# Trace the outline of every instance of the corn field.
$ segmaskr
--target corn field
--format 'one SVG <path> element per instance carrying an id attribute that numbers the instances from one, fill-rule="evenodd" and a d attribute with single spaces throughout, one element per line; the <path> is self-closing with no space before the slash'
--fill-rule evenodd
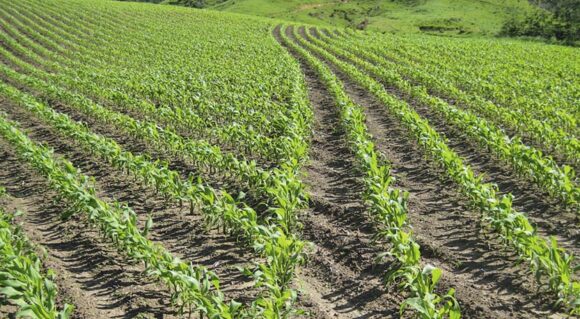
<path id="1" fill-rule="evenodd" d="M 285 21 L 187 8 L 101 0 L 0 0 L 0 318 L 566 318 L 580 315 L 580 243 L 579 133 L 580 51 L 576 48 L 506 39 L 465 39 L 415 35 L 405 36 L 294 24 Z"/>

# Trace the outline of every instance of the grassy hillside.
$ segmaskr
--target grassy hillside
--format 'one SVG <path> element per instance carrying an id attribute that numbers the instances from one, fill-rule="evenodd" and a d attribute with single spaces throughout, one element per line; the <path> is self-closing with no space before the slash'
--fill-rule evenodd
<path id="1" fill-rule="evenodd" d="M 179 4 L 209 8 L 210 9 L 258 15 L 308 23 L 358 27 L 365 27 L 369 29 L 390 32 L 421 33 L 441 33 L 453 35 L 489 35 L 496 34 L 505 20 L 515 14 L 525 12 L 531 8 L 526 0 L 389 0 L 385 1 L 369 0 L 350 1 L 346 0 L 332 1 L 324 0 L 190 0 L 165 0 L 164 3 Z"/>

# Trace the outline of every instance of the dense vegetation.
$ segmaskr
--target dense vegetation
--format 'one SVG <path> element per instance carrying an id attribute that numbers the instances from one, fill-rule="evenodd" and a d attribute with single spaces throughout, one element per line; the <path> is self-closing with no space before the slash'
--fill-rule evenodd
<path id="1" fill-rule="evenodd" d="M 518 36 L 539 37 L 561 41 L 570 44 L 574 44 L 580 40 L 580 4 L 575 0 L 537 0 L 532 2 L 538 7 L 526 14 L 515 15 L 502 26 L 501 35 Z"/>
<path id="2" fill-rule="evenodd" d="M 196 316 L 200 318 L 332 318 L 412 316 L 418 318 L 521 318 L 580 314 L 580 291 L 577 234 L 580 213 L 578 109 L 580 54 L 576 48 L 504 39 L 459 39 L 292 25 L 276 20 L 191 8 L 96 0 L 0 0 L 0 309 L 0 315 L 43 318 L 122 316 Z M 194 1 L 189 5 L 233 8 L 242 3 Z M 395 5 L 420 7 L 428 2 L 404 1 Z M 93 284 L 111 277 L 113 284 L 100 286 Z M 131 298 L 143 290 L 143 300 Z"/>

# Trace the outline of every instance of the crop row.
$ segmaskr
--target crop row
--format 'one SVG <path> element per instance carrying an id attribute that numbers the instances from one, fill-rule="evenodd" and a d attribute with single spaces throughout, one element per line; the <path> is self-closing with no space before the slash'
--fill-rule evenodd
<path id="1" fill-rule="evenodd" d="M 381 84 L 354 66 L 337 58 L 325 50 L 316 46 L 305 39 L 298 37 L 298 41 L 303 45 L 337 67 L 378 99 L 390 112 L 396 116 L 415 138 L 417 142 L 434 162 L 445 170 L 447 176 L 458 185 L 463 195 L 468 199 L 472 206 L 480 210 L 482 224 L 496 232 L 501 238 L 504 243 L 516 251 L 522 260 L 526 260 L 540 285 L 546 285 L 551 292 L 557 297 L 558 303 L 563 305 L 572 312 L 579 312 L 580 283 L 573 280 L 573 276 L 576 270 L 574 264 L 574 257 L 558 246 L 555 240 L 547 241 L 538 236 L 534 228 L 523 213 L 517 212 L 512 206 L 512 198 L 511 194 L 499 196 L 496 185 L 482 182 L 482 177 L 475 174 L 470 167 L 464 164 L 460 156 L 447 146 L 443 138 L 405 102 L 389 94 Z"/>
<path id="2" fill-rule="evenodd" d="M 181 310 L 194 308 L 209 316 L 221 315 L 226 318 L 230 318 L 241 310 L 241 305 L 234 301 L 226 303 L 222 294 L 219 290 L 219 281 L 215 273 L 208 271 L 205 267 L 189 265 L 174 257 L 161 246 L 154 243 L 146 238 L 147 228 L 139 229 L 135 212 L 130 208 L 116 202 L 110 204 L 98 198 L 89 178 L 81 173 L 69 162 L 63 159 L 56 159 L 51 149 L 35 143 L 16 127 L 15 123 L 8 121 L 3 114 L 0 118 L 0 135 L 10 144 L 17 155 L 26 163 L 32 166 L 36 171 L 47 179 L 51 188 L 57 192 L 61 200 L 67 203 L 74 213 L 85 213 L 92 224 L 99 228 L 102 234 L 112 242 L 117 249 L 133 260 L 141 262 L 145 265 L 146 273 L 157 278 L 166 284 L 172 292 L 172 301 L 181 306 Z"/>
<path id="3" fill-rule="evenodd" d="M 44 104 L 8 85 L 0 84 L 0 94 L 33 113 L 64 136 L 68 137 L 87 151 L 116 168 L 134 176 L 144 184 L 152 187 L 167 198 L 181 203 L 188 202 L 192 207 L 200 207 L 209 226 L 223 225 L 232 234 L 246 239 L 258 254 L 268 257 L 266 263 L 258 265 L 254 276 L 259 286 L 263 285 L 271 289 L 271 296 L 282 297 L 292 278 L 295 266 L 302 261 L 302 250 L 304 243 L 291 236 L 286 236 L 284 230 L 274 226 L 268 226 L 259 224 L 256 212 L 248 207 L 239 208 L 233 197 L 224 191 L 217 191 L 204 184 L 202 180 L 191 178 L 187 180 L 181 179 L 179 173 L 168 168 L 167 163 L 157 161 L 153 162 L 141 155 L 135 155 L 124 150 L 113 140 L 91 133 L 87 127 L 72 121 L 66 115 L 57 113 Z M 274 305 L 284 305 L 287 300 L 280 300 Z"/>
<path id="4" fill-rule="evenodd" d="M 35 20 L 27 19 L 21 22 L 9 16 L 6 22 L 2 20 L 2 26 L 8 34 L 27 46 L 40 57 L 40 61 L 36 58 L 37 63 L 44 66 L 50 70 L 59 72 L 59 78 L 66 75 L 68 79 L 74 79 L 74 83 L 85 93 L 101 103 L 105 103 L 118 110 L 129 110 L 135 114 L 142 116 L 152 117 L 160 123 L 173 125 L 180 132 L 195 132 L 197 136 L 207 131 L 209 135 L 205 134 L 209 139 L 229 145 L 237 145 L 234 150 L 243 150 L 245 154 L 254 149 L 257 155 L 267 158 L 274 158 L 275 147 L 265 149 L 265 146 L 276 145 L 267 137 L 247 131 L 244 126 L 237 124 L 217 127 L 198 115 L 198 111 L 194 112 L 192 108 L 178 108 L 160 103 L 156 104 L 114 88 L 114 79 L 120 79 L 118 73 L 110 72 L 105 76 L 99 75 L 98 71 L 103 69 L 97 67 L 101 63 L 96 63 L 97 59 L 85 63 L 65 58 L 71 56 L 75 57 L 86 56 L 75 50 L 69 50 L 61 46 L 43 34 L 38 33 L 37 29 L 32 29 L 30 25 L 36 23 Z M 44 47 L 25 36 L 30 35 L 41 41 Z M 25 29 L 27 33 L 23 36 L 21 29 Z M 60 80 L 64 86 L 67 82 Z M 70 90 L 76 86 L 69 86 Z M 53 62 L 57 60 L 60 64 Z M 108 68 L 112 68 L 109 63 Z"/>
<path id="5" fill-rule="evenodd" d="M 34 88 L 42 93 L 50 92 L 46 97 L 54 100 L 65 99 L 67 103 L 81 108 L 84 113 L 89 112 L 92 116 L 109 123 L 113 123 L 131 134 L 161 146 L 173 154 L 200 164 L 207 169 L 233 175 L 248 185 L 250 192 L 256 195 L 265 196 L 270 199 L 267 204 L 285 226 L 292 228 L 296 226 L 296 222 L 294 218 L 295 211 L 305 206 L 305 196 L 302 184 L 296 177 L 298 170 L 306 155 L 307 145 L 303 137 L 299 134 L 293 134 L 284 138 L 283 144 L 287 146 L 275 145 L 279 149 L 292 149 L 293 155 L 280 164 L 278 168 L 267 171 L 258 168 L 254 162 L 246 162 L 235 157 L 230 153 L 223 154 L 217 147 L 202 141 L 193 141 L 185 139 L 168 129 L 163 129 L 155 122 L 144 121 L 140 122 L 122 114 L 109 111 L 76 94 L 71 94 L 50 85 L 40 84 L 39 80 L 34 80 Z M 27 58 L 40 63 L 41 59 L 30 50 L 20 46 L 16 41 L 3 37 L 10 45 Z M 10 60 L 31 74 L 39 78 L 47 77 L 46 73 L 38 69 L 33 65 L 27 65 L 11 56 Z M 162 111 L 133 105 L 132 107 L 145 113 L 151 118 Z M 69 86 L 83 87 L 73 78 L 62 77 L 59 82 L 51 81 L 60 84 L 64 82 Z M 308 126 L 308 116 L 302 119 L 299 126 Z M 303 104 L 307 105 L 303 97 L 297 96 L 296 100 Z M 296 89 L 303 92 L 304 87 Z M 95 117 L 95 112 L 101 113 Z M 304 85 L 297 82 L 297 86 Z M 28 78 L 27 85 L 31 83 Z"/>
<path id="6" fill-rule="evenodd" d="M 269 207 L 278 219 L 269 226 L 259 224 L 256 212 L 248 207 L 239 209 L 233 197 L 224 191 L 217 191 L 203 185 L 200 179 L 191 177 L 186 181 L 181 180 L 178 173 L 167 168 L 167 163 L 152 163 L 142 156 L 134 156 L 128 152 L 124 152 L 111 140 L 93 136 L 87 132 L 86 126 L 66 124 L 69 120 L 62 114 L 51 125 L 64 132 L 75 141 L 84 145 L 86 149 L 122 170 L 138 175 L 147 184 L 153 186 L 166 197 L 181 202 L 189 202 L 192 211 L 200 202 L 207 219 L 211 225 L 221 224 L 235 233 L 243 233 L 260 253 L 268 257 L 269 264 L 261 266 L 256 271 L 256 279 L 274 291 L 272 295 L 291 299 L 295 296 L 285 294 L 285 289 L 293 277 L 294 268 L 302 261 L 301 251 L 304 244 L 291 235 L 291 228 L 296 228 L 294 213 L 301 205 L 300 194 L 302 188 L 281 179 L 279 175 L 268 175 L 268 172 L 258 172 L 252 171 L 255 167 L 240 166 L 240 162 L 233 160 L 228 164 L 244 168 L 251 174 L 249 184 L 255 186 L 262 185 L 261 189 L 270 193 L 276 203 L 280 203 L 280 207 L 273 206 Z M 146 139 L 159 146 L 181 154 L 187 154 L 190 160 L 195 153 L 205 157 L 212 152 L 212 147 L 201 148 L 191 142 L 183 144 L 179 137 L 170 132 L 162 131 L 157 133 L 155 125 L 139 122 L 91 103 L 74 94 L 63 92 L 38 80 L 22 75 L 4 66 L 0 66 L 0 72 L 8 79 L 51 93 L 53 97 L 59 97 L 61 101 L 66 101 L 95 118 L 125 125 L 127 133 Z M 41 105 L 5 85 L 3 93 L 35 111 L 43 110 Z M 44 118 L 48 121 L 55 113 L 45 110 Z M 222 157 L 214 157 L 216 164 L 225 162 Z M 273 305 L 286 306 L 284 302 L 279 302 Z M 286 196 L 291 196 L 292 202 L 286 201 Z"/>
<path id="7" fill-rule="evenodd" d="M 16 218 L 20 213 L 9 214 L 0 206 L 0 294 L 7 300 L 18 307 L 16 317 L 56 319 L 67 319 L 72 314 L 74 307 L 65 303 L 59 311 L 57 302 L 58 288 L 53 281 L 54 275 L 52 270 L 43 270 L 42 263 L 37 253 L 37 249 L 29 240 L 20 226 L 16 224 Z M 5 189 L 0 186 L 0 199 L 5 196 Z"/>
<path id="8" fill-rule="evenodd" d="M 364 58 L 383 69 L 392 70 L 416 83 L 420 83 L 425 86 L 428 92 L 443 96 L 447 99 L 467 108 L 476 114 L 484 117 L 489 121 L 518 134 L 522 137 L 531 141 L 550 153 L 556 155 L 560 154 L 571 162 L 577 161 L 580 153 L 580 144 L 575 136 L 568 133 L 559 127 L 553 127 L 542 120 L 532 118 L 516 110 L 497 106 L 491 102 L 478 95 L 471 94 L 458 88 L 452 83 L 443 77 L 435 76 L 436 72 L 432 69 L 424 70 L 414 63 L 409 62 L 409 66 L 404 64 L 398 56 L 386 58 L 376 53 L 379 49 L 372 46 L 372 43 L 365 43 L 354 41 L 337 41 L 322 35 L 322 39 L 334 47 L 338 47 Z"/>
<path id="9" fill-rule="evenodd" d="M 182 132 L 209 132 L 220 141 L 226 141 L 228 146 L 234 146 L 246 151 L 251 150 L 258 155 L 263 154 L 270 158 L 288 158 L 295 154 L 283 152 L 293 152 L 296 148 L 285 145 L 286 138 L 273 139 L 260 133 L 261 128 L 281 130 L 282 137 L 291 136 L 293 125 L 281 125 L 281 123 L 294 123 L 299 117 L 291 112 L 274 117 L 274 122 L 267 121 L 262 123 L 256 122 L 272 111 L 260 114 L 244 105 L 211 104 L 206 106 L 202 101 L 195 101 L 195 108 L 185 106 L 191 98 L 182 95 L 179 102 L 163 101 L 154 99 L 175 94 L 194 94 L 199 89 L 191 88 L 181 92 L 181 83 L 174 83 L 168 80 L 161 83 L 161 79 L 144 83 L 142 79 L 145 75 L 136 71 L 128 72 L 126 67 L 131 66 L 130 70 L 141 70 L 149 59 L 145 57 L 136 60 L 133 48 L 143 46 L 143 41 L 119 34 L 116 29 L 109 30 L 114 36 L 83 40 L 70 35 L 66 38 L 54 32 L 55 28 L 48 30 L 36 23 L 41 20 L 24 16 L 31 12 L 27 10 L 20 13 L 11 11 L 12 15 L 6 18 L 13 25 L 5 25 L 7 31 L 13 32 L 16 27 L 35 38 L 53 52 L 28 41 L 27 45 L 31 46 L 39 54 L 59 63 L 58 71 L 67 75 L 80 84 L 80 88 L 101 102 L 106 101 L 120 110 L 129 109 L 155 119 L 159 122 L 174 125 Z M 154 85 L 150 83 L 156 83 L 157 97 L 142 98 L 148 96 L 146 92 L 135 90 L 132 86 Z M 127 52 L 116 52 L 114 60 L 109 51 L 114 48 L 116 43 L 122 43 Z M 233 123 L 222 122 L 231 116 L 236 116 Z M 300 104 L 283 110 L 300 109 Z M 262 104 L 259 109 L 266 111 L 267 104 Z M 180 85 L 175 88 L 165 88 L 166 85 Z M 303 129 L 300 134 L 304 135 L 304 125 L 295 129 Z M 168 57 L 160 57 L 158 61 L 166 61 Z M 227 116 L 223 111 L 234 112 Z M 15 17 L 20 18 L 22 22 L 17 21 Z M 172 94 L 176 88 L 180 91 Z M 123 65 L 117 65 L 123 60 Z M 299 87 L 295 92 L 301 92 Z M 87 47 L 80 46 L 85 43 Z"/>
<path id="10" fill-rule="evenodd" d="M 304 205 L 303 187 L 296 177 L 297 168 L 289 165 L 283 165 L 279 168 L 266 171 L 257 167 L 255 162 L 248 162 L 238 159 L 231 154 L 223 154 L 219 148 L 205 142 L 186 139 L 170 130 L 159 127 L 155 122 L 139 121 L 129 116 L 105 108 L 78 94 L 64 90 L 54 85 L 28 75 L 17 72 L 5 66 L 0 66 L 0 72 L 8 79 L 20 86 L 28 87 L 42 97 L 57 102 L 63 102 L 78 111 L 104 124 L 112 124 L 121 131 L 131 136 L 144 140 L 152 146 L 163 150 L 181 158 L 201 169 L 211 170 L 226 175 L 230 175 L 247 185 L 251 193 L 258 196 L 266 194 L 271 198 L 270 207 L 276 207 L 272 211 L 280 221 L 286 231 L 296 228 L 295 212 Z M 12 62 L 20 68 L 33 75 L 42 73 L 32 65 L 25 63 L 9 52 L 0 47 L 0 54 L 8 61 Z M 300 164 L 296 160 L 295 165 Z"/>
<path id="11" fill-rule="evenodd" d="M 272 309 L 279 307 L 291 309 L 291 302 L 295 294 L 286 287 L 292 278 L 293 271 L 296 264 L 302 257 L 300 253 L 292 255 L 293 260 L 288 260 L 286 252 L 302 250 L 301 243 L 290 234 L 298 227 L 294 214 L 306 204 L 303 186 L 296 176 L 301 164 L 305 160 L 306 142 L 302 135 L 282 136 L 289 143 L 292 154 L 276 168 L 267 171 L 257 167 L 256 163 L 238 159 L 231 154 L 222 153 L 219 148 L 206 142 L 199 142 L 182 137 L 169 128 L 162 128 L 156 122 L 148 120 L 140 121 L 123 114 L 103 107 L 77 92 L 77 88 L 82 88 L 83 81 L 75 82 L 75 75 L 63 76 L 61 72 L 56 72 L 61 65 L 46 59 L 47 56 L 55 59 L 60 56 L 47 48 L 55 49 L 59 44 L 52 45 L 50 38 L 35 31 L 37 25 L 32 29 L 20 24 L 20 28 L 4 23 L 5 28 L 2 36 L 9 49 L 2 48 L 3 59 L 10 62 L 14 69 L 10 69 L 7 65 L 2 65 L 2 74 L 4 79 L 21 88 L 25 88 L 35 95 L 50 102 L 74 109 L 102 123 L 112 124 L 126 133 L 146 141 L 154 146 L 185 158 L 212 171 L 218 171 L 228 176 L 233 176 L 247 184 L 250 190 L 269 200 L 263 205 L 274 218 L 265 218 L 265 224 L 254 223 L 263 234 L 259 234 L 262 239 L 271 235 L 273 242 L 264 243 L 256 241 L 256 249 L 264 250 L 270 267 L 264 266 L 254 272 L 258 280 L 265 278 L 262 282 L 271 291 L 279 287 L 279 292 L 270 294 L 271 299 L 264 299 L 256 304 L 259 308 Z M 164 164 L 156 172 L 161 174 L 148 176 L 150 184 L 160 186 L 161 191 L 178 200 L 186 201 L 189 195 L 187 191 L 192 189 L 172 182 L 179 176 L 176 172 L 168 171 Z M 293 104 L 287 109 L 308 107 L 304 93 L 304 85 L 297 76 L 289 77 L 287 85 L 291 85 L 292 96 L 284 99 L 290 99 Z M 298 124 L 288 123 L 287 127 L 305 126 L 297 129 L 305 132 L 308 125 L 308 111 Z M 128 165 L 126 160 L 136 160 L 124 152 L 117 165 Z M 45 47 L 37 43 L 33 35 L 43 39 Z M 217 196 L 216 201 L 228 201 L 227 196 Z M 283 269 L 291 271 L 282 276 L 279 271 Z M 136 167 L 145 164 L 137 159 Z M 196 178 L 190 178 L 187 182 L 196 183 Z M 14 17 L 7 17 L 8 21 L 15 22 Z M 269 249 L 276 245 L 279 250 Z M 43 66 L 47 71 L 41 70 L 38 66 Z M 28 47 L 22 46 L 19 42 L 25 43 Z M 242 211 L 251 210 L 245 206 Z M 28 22 L 34 22 L 28 18 L 24 19 Z M 117 152 L 113 147 L 108 150 Z M 212 199 L 205 199 L 207 204 Z M 8 11 L 1 11 L 6 15 Z M 274 301 L 275 296 L 280 298 Z M 267 232 L 274 229 L 272 233 Z"/>
<path id="12" fill-rule="evenodd" d="M 524 42 L 501 43 L 496 41 L 482 40 L 451 41 L 440 39 L 418 38 L 391 38 L 389 42 L 379 36 L 370 36 L 361 42 L 372 43 L 376 53 L 393 59 L 400 63 L 431 73 L 437 77 L 453 84 L 461 89 L 484 98 L 499 106 L 517 111 L 525 117 L 542 121 L 554 128 L 560 128 L 573 136 L 578 136 L 577 118 L 579 114 L 575 104 L 577 89 L 575 82 L 578 70 L 574 63 L 578 58 L 578 53 L 571 48 L 567 48 Z"/>
<path id="13" fill-rule="evenodd" d="M 401 314 L 407 307 L 412 309 L 423 318 L 460 318 L 460 310 L 452 289 L 442 296 L 438 295 L 434 290 L 441 276 L 441 270 L 430 265 L 422 266 L 421 261 L 420 247 L 412 238 L 411 233 L 407 231 L 408 193 L 402 191 L 393 187 L 394 178 L 390 174 L 390 165 L 376 150 L 371 137 L 365 125 L 365 117 L 362 108 L 350 100 L 341 83 L 327 67 L 308 52 L 288 38 L 282 29 L 281 36 L 285 44 L 298 54 L 313 68 L 324 83 L 332 96 L 339 111 L 342 128 L 346 133 L 350 147 L 355 155 L 360 169 L 364 174 L 365 191 L 364 196 L 369 208 L 369 212 L 377 225 L 379 229 L 376 234 L 377 238 L 390 244 L 391 250 L 377 257 L 394 256 L 400 264 L 387 272 L 387 282 L 400 282 L 402 290 L 408 292 L 409 296 L 401 305 Z M 296 38 L 295 28 L 291 27 L 294 32 Z"/>
<path id="14" fill-rule="evenodd" d="M 450 105 L 443 100 L 428 94 L 426 86 L 418 85 L 413 85 L 403 79 L 400 75 L 389 68 L 379 67 L 358 57 L 360 53 L 354 54 L 321 41 L 307 33 L 308 39 L 328 51 L 350 61 L 355 65 L 373 75 L 378 77 L 410 97 L 428 106 L 436 112 L 444 117 L 447 122 L 456 127 L 467 136 L 486 149 L 489 150 L 499 158 L 512 166 L 515 172 L 529 179 L 545 190 L 554 198 L 560 200 L 575 209 L 580 203 L 580 188 L 575 185 L 576 174 L 572 167 L 568 166 L 560 167 L 551 158 L 543 156 L 541 152 L 524 144 L 517 138 L 510 139 L 498 128 L 484 119 L 473 114 Z"/>

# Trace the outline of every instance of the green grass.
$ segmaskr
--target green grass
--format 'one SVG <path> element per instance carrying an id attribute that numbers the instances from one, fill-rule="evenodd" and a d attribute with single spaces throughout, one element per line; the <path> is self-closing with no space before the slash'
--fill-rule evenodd
<path id="1" fill-rule="evenodd" d="M 379 1 L 375 0 L 345 1 L 311 0 L 206 0 L 206 7 L 210 9 L 256 15 L 314 24 L 324 25 L 356 27 L 366 22 L 369 30 L 404 33 L 430 33 L 452 35 L 493 35 L 497 33 L 503 23 L 510 15 L 523 13 L 531 8 L 526 0 L 418 0 L 416 4 L 408 4 L 403 0 L 387 0 Z M 169 0 L 174 2 L 184 0 Z"/>

